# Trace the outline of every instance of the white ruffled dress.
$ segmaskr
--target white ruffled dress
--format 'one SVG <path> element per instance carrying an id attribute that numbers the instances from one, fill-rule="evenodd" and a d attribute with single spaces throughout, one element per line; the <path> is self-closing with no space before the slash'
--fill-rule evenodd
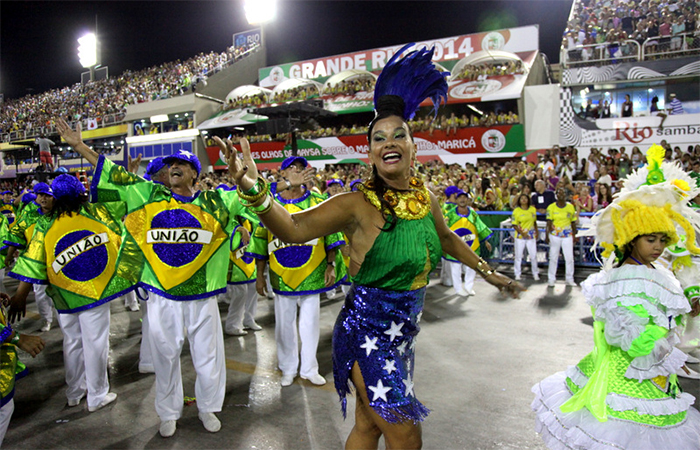
<path id="1" fill-rule="evenodd" d="M 686 355 L 674 347 L 677 340 L 674 331 L 679 316 L 689 311 L 689 305 L 678 282 L 667 269 L 634 265 L 623 266 L 592 275 L 581 285 L 587 302 L 594 312 L 595 350 L 565 372 L 558 372 L 532 387 L 535 398 L 531 406 L 536 413 L 536 429 L 550 449 L 557 450 L 585 449 L 590 450 L 700 450 L 700 412 L 691 406 L 695 401 L 694 396 L 676 390 L 675 373 L 685 363 Z"/>

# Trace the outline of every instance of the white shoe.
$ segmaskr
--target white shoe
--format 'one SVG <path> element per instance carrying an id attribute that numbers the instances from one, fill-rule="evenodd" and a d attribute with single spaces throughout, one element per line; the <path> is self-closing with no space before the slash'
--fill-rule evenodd
<path id="1" fill-rule="evenodd" d="M 686 373 L 684 369 L 680 367 L 676 373 L 678 377 L 686 378 L 691 379 L 696 379 L 696 380 L 700 379 L 700 373 L 692 369 L 685 367 L 690 373 Z"/>
<path id="2" fill-rule="evenodd" d="M 459 290 L 455 292 L 461 296 L 465 297 L 469 296 L 469 294 L 466 290 L 462 289 Z"/>
<path id="3" fill-rule="evenodd" d="M 325 385 L 326 383 L 326 379 L 322 376 L 317 373 L 313 375 L 308 377 L 306 377 L 302 376 L 301 378 L 309 381 L 313 384 L 319 386 Z"/>
<path id="4" fill-rule="evenodd" d="M 540 279 L 539 275 L 535 274 L 537 275 L 533 275 L 533 280 L 537 281 L 541 280 Z"/>
<path id="5" fill-rule="evenodd" d="M 548 287 L 554 287 L 555 285 L 555 281 L 549 281 L 548 283 Z"/>
<path id="6" fill-rule="evenodd" d="M 568 280 L 570 281 L 566 281 L 566 285 L 568 286 L 572 286 L 574 287 L 578 286 L 576 282 L 572 280 Z"/>
<path id="7" fill-rule="evenodd" d="M 700 359 L 697 358 L 687 353 L 686 352 L 687 358 L 686 363 L 695 364 L 696 364 L 700 363 Z"/>
<path id="8" fill-rule="evenodd" d="M 249 334 L 245 330 L 237 328 L 232 328 L 234 329 L 227 329 L 225 330 L 225 334 L 235 336 L 243 336 Z"/>
<path id="9" fill-rule="evenodd" d="M 476 294 L 474 290 L 472 290 L 468 292 L 468 295 L 473 296 L 477 295 Z"/>
<path id="10" fill-rule="evenodd" d="M 136 303 L 130 304 L 128 307 L 129 310 L 133 312 L 135 312 L 140 311 L 140 307 L 137 301 Z"/>
<path id="11" fill-rule="evenodd" d="M 45 320 L 40 330 L 42 332 L 49 332 L 52 326 L 51 322 Z"/>
<path id="12" fill-rule="evenodd" d="M 208 431 L 212 433 L 218 432 L 221 428 L 221 423 L 214 413 L 199 413 L 198 415 L 203 424 L 204 428 Z"/>
<path id="13" fill-rule="evenodd" d="M 96 406 L 88 407 L 88 411 L 90 412 L 94 412 L 102 408 L 115 401 L 117 397 L 117 394 L 112 392 L 108 392 L 100 404 Z"/>
<path id="14" fill-rule="evenodd" d="M 516 281 L 521 281 L 521 277 L 519 276 L 515 276 L 514 279 Z"/>
<path id="15" fill-rule="evenodd" d="M 284 374 L 280 382 L 281 386 L 286 387 L 291 385 L 294 381 L 295 375 L 291 374 Z"/>
<path id="16" fill-rule="evenodd" d="M 139 373 L 144 374 L 155 373 L 154 366 L 152 365 L 143 364 L 142 366 L 140 363 L 138 367 Z"/>
<path id="17" fill-rule="evenodd" d="M 69 399 L 68 398 L 67 403 L 69 407 L 74 407 L 79 405 L 83 397 L 83 395 L 76 399 Z"/>
<path id="18" fill-rule="evenodd" d="M 270 299 L 274 299 L 275 295 L 274 292 L 270 291 L 269 290 L 266 294 L 267 298 Z"/>
<path id="19" fill-rule="evenodd" d="M 162 421 L 159 429 L 159 433 L 162 437 L 167 438 L 173 436 L 176 430 L 176 420 L 168 420 L 166 421 Z"/>
<path id="20" fill-rule="evenodd" d="M 248 324 L 244 324 L 244 328 L 251 329 L 249 330 L 255 331 L 259 331 L 263 328 L 254 321 L 253 322 Z"/>

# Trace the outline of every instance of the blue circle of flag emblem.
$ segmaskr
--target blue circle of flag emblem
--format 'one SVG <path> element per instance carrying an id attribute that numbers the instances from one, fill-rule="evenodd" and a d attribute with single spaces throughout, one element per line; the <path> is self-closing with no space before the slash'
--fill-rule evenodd
<path id="1" fill-rule="evenodd" d="M 467 245 L 471 247 L 474 242 L 475 236 L 472 232 L 472 231 L 466 228 L 460 228 L 456 230 L 455 231 L 455 232 L 462 240 L 466 242 Z"/>
<path id="2" fill-rule="evenodd" d="M 164 210 L 154 216 L 148 233 L 147 242 L 153 243 L 153 251 L 162 262 L 173 267 L 181 267 L 194 261 L 204 248 L 202 244 L 211 242 L 211 232 L 203 230 L 201 224 L 197 218 L 187 211 L 182 209 Z"/>
<path id="3" fill-rule="evenodd" d="M 107 248 L 104 244 L 107 242 L 106 236 L 96 234 L 88 230 L 78 230 L 70 233 L 61 238 L 56 244 L 54 251 L 54 266 L 68 278 L 75 281 L 82 282 L 93 280 L 103 273 L 107 266 L 109 258 Z"/>

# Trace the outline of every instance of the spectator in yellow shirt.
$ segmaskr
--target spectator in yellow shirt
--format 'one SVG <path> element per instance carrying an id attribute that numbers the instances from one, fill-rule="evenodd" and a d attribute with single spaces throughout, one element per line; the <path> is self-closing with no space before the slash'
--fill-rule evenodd
<path id="1" fill-rule="evenodd" d="M 531 264 L 532 272 L 534 280 L 539 280 L 539 273 L 538 269 L 536 240 L 537 240 L 536 212 L 535 207 L 531 205 L 529 196 L 526 194 L 521 194 L 518 199 L 518 205 L 512 213 L 512 223 L 516 232 L 515 245 L 514 271 L 516 280 L 521 280 L 521 267 L 524 248 L 527 248 Z"/>
<path id="2" fill-rule="evenodd" d="M 574 269 L 573 246 L 577 230 L 576 227 L 577 215 L 576 210 L 572 204 L 567 202 L 566 191 L 563 186 L 556 189 L 556 202 L 548 206 L 546 211 L 547 227 L 546 242 L 550 245 L 549 256 L 548 285 L 552 288 L 555 283 L 560 249 L 564 256 L 566 266 L 565 273 L 566 284 L 569 286 L 576 286 L 574 279 Z"/>

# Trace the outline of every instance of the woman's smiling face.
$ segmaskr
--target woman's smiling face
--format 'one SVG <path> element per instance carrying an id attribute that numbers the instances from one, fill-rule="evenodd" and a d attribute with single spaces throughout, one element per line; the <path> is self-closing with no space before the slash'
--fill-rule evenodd
<path id="1" fill-rule="evenodd" d="M 380 176 L 387 178 L 394 178 L 399 175 L 404 174 L 408 176 L 412 160 L 415 153 L 415 146 L 407 124 L 403 119 L 397 116 L 391 116 L 380 120 L 375 123 L 370 138 L 370 148 L 369 159 L 376 168 Z"/>

